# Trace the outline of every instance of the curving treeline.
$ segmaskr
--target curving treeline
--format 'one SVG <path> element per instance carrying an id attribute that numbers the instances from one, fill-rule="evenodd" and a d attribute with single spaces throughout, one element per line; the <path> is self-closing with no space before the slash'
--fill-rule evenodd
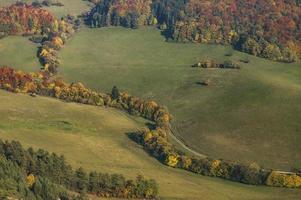
<path id="1" fill-rule="evenodd" d="M 81 83 L 68 84 L 61 79 L 48 77 L 46 72 L 30 73 L 24 73 L 9 67 L 2 67 L 0 70 L 0 88 L 13 92 L 32 93 L 57 98 L 69 102 L 74 102 L 98 106 L 107 106 L 117 108 L 128 112 L 133 115 L 138 115 L 154 122 L 152 129 L 146 128 L 137 132 L 132 133 L 128 136 L 144 147 L 151 155 L 155 157 L 164 164 L 171 167 L 184 169 L 199 174 L 209 176 L 218 177 L 233 181 L 240 182 L 247 184 L 258 185 L 265 185 L 278 187 L 301 188 L 301 174 L 290 172 L 282 172 L 270 169 L 265 169 L 255 163 L 248 165 L 242 163 L 217 159 L 207 158 L 199 158 L 187 155 L 177 149 L 169 142 L 168 135 L 171 131 L 170 123 L 172 116 L 165 107 L 159 105 L 153 101 L 146 101 L 130 95 L 126 92 L 120 93 L 115 90 L 110 94 L 96 92 L 86 87 Z"/>
<path id="2" fill-rule="evenodd" d="M 71 37 L 78 28 L 80 24 L 80 20 L 76 18 L 69 15 L 60 19 L 58 19 L 51 13 L 46 10 L 30 5 L 22 3 L 17 3 L 7 7 L 0 9 L 0 37 L 3 37 L 7 35 L 20 35 L 31 36 L 30 40 L 41 45 L 38 50 L 37 56 L 39 57 L 39 60 L 42 65 L 42 70 L 47 72 L 51 75 L 56 74 L 59 66 L 60 62 L 58 58 L 58 51 L 61 49 L 68 38 Z"/>

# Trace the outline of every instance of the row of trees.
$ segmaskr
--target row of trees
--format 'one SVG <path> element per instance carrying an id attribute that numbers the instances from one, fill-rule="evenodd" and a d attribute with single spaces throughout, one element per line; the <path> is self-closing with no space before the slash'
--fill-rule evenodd
<path id="1" fill-rule="evenodd" d="M 68 15 L 60 20 L 55 21 L 58 23 L 56 29 L 43 35 L 37 36 L 33 36 L 33 41 L 36 41 L 41 44 L 41 46 L 38 51 L 38 55 L 40 62 L 43 65 L 43 69 L 51 74 L 56 74 L 59 66 L 60 62 L 58 58 L 58 52 L 63 46 L 68 38 L 72 36 L 77 29 L 79 28 L 80 24 L 80 20 Z"/>
<path id="2" fill-rule="evenodd" d="M 119 92 L 117 87 L 113 87 L 111 94 L 100 93 L 91 90 L 80 83 L 68 84 L 61 79 L 56 79 L 49 77 L 47 73 L 43 72 L 37 73 L 24 73 L 8 67 L 2 67 L 0 70 L 0 88 L 15 92 L 32 93 L 58 98 L 66 101 L 75 102 L 99 106 L 109 106 L 124 110 L 133 115 L 138 115 L 155 122 L 154 126 L 151 130 L 147 128 L 135 133 L 131 134 L 130 137 L 143 146 L 149 153 L 168 166 L 184 169 L 192 172 L 209 176 L 213 176 L 248 184 L 261 185 L 265 185 L 281 187 L 301 187 L 301 178 L 300 174 L 294 173 L 284 173 L 273 170 L 263 168 L 254 163 L 247 165 L 240 163 L 230 161 L 207 158 L 201 159 L 185 155 L 184 153 L 177 150 L 168 140 L 168 134 L 171 130 L 170 121 L 172 117 L 166 108 L 159 105 L 153 101 L 146 101 L 136 97 L 132 96 L 125 92 Z M 64 182 L 64 178 L 60 177 L 60 181 Z"/>
<path id="3" fill-rule="evenodd" d="M 43 66 L 43 70 L 47 72 L 51 75 L 57 73 L 57 69 L 60 63 L 58 56 L 58 50 L 60 50 L 68 38 L 73 35 L 75 31 L 79 28 L 80 24 L 80 20 L 78 18 L 68 15 L 59 19 L 55 17 L 49 12 L 38 7 L 36 4 L 30 5 L 22 3 L 17 3 L 5 8 L 0 10 L 0 37 L 7 35 L 16 34 L 31 35 L 30 40 L 36 43 L 42 44 L 38 51 L 38 56 L 40 61 Z"/>
<path id="4" fill-rule="evenodd" d="M 233 0 L 229 1 L 219 0 L 214 1 L 208 0 L 128 0 L 124 1 L 116 0 L 106 0 L 98 2 L 87 16 L 87 23 L 93 27 L 99 27 L 111 25 L 136 28 L 140 25 L 154 25 L 158 24 L 163 31 L 165 36 L 177 41 L 190 41 L 204 43 L 231 44 L 237 49 L 254 55 L 277 61 L 286 62 L 294 62 L 301 53 L 301 9 L 299 1 L 274 0 L 270 1 L 262 0 L 245 1 L 241 0 Z"/>
<path id="5" fill-rule="evenodd" d="M 25 150 L 20 143 L 15 141 L 9 142 L 4 142 L 0 140 L 0 193 L 3 197 L 15 197 L 33 200 L 34 199 L 41 200 L 39 199 L 55 200 L 60 199 L 64 200 L 71 199 L 79 199 L 87 193 L 103 197 L 134 198 L 138 198 L 153 199 L 157 198 L 158 188 L 157 183 L 153 180 L 148 180 L 141 176 L 137 176 L 136 180 L 128 180 L 123 175 L 117 174 L 106 174 L 93 171 L 88 173 L 82 168 L 75 169 L 74 171 L 70 165 L 66 163 L 65 158 L 41 149 L 35 151 L 31 148 Z M 70 191 L 81 194 L 81 196 L 71 194 Z"/>
<path id="6" fill-rule="evenodd" d="M 168 128 L 171 116 L 166 108 L 158 105 L 156 102 L 143 100 L 137 97 L 132 96 L 125 92 L 121 93 L 115 88 L 112 92 L 112 94 L 107 94 L 94 91 L 86 87 L 81 83 L 77 83 L 69 84 L 58 78 L 52 78 L 47 72 L 43 71 L 36 73 L 25 73 L 9 67 L 0 67 L 0 88 L 13 92 L 32 93 L 58 98 L 70 102 L 75 102 L 99 106 L 106 106 L 115 107 L 126 111 L 134 115 L 138 115 L 156 122 L 157 125 L 162 128 Z"/>
<path id="7" fill-rule="evenodd" d="M 192 67 L 210 68 L 215 68 L 232 69 L 240 69 L 240 65 L 230 60 L 227 60 L 223 62 L 217 62 L 214 60 L 206 59 L 208 60 L 204 60 L 192 65 Z"/>
<path id="8" fill-rule="evenodd" d="M 185 153 L 177 150 L 168 140 L 166 131 L 159 128 L 152 130 L 146 128 L 138 132 L 130 134 L 130 137 L 145 148 L 145 150 L 155 157 L 161 162 L 171 167 L 184 169 L 195 173 L 214 177 L 218 177 L 229 180 L 254 185 L 265 185 L 278 187 L 301 188 L 301 174 L 293 173 L 286 173 L 260 167 L 257 163 L 246 164 L 230 161 L 208 158 L 197 158 L 185 155 Z"/>

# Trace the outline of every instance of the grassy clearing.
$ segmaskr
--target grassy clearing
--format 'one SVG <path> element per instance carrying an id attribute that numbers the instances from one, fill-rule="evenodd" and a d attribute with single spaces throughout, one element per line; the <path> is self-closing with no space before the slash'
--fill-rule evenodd
<path id="1" fill-rule="evenodd" d="M 91 9 L 90 5 L 91 5 L 88 1 L 78 0 L 59 0 L 60 2 L 64 4 L 64 6 L 62 7 L 52 6 L 48 8 L 45 8 L 48 10 L 55 14 L 55 15 L 59 17 L 69 14 L 74 15 L 78 15 L 82 13 L 83 12 L 88 11 Z"/>
<path id="2" fill-rule="evenodd" d="M 18 66 L 18 69 L 23 70 L 29 72 L 36 71 L 38 70 L 40 65 L 38 60 L 36 56 L 37 52 L 37 45 L 28 40 L 28 38 L 17 36 L 10 36 L 0 40 L 0 66 L 6 65 L 9 66 Z"/>
<path id="3" fill-rule="evenodd" d="M 301 82 L 299 78 L 301 74 L 300 63 L 290 64 L 277 63 L 254 57 L 235 51 L 230 59 L 236 61 L 248 57 L 252 61 L 248 64 L 242 64 L 242 70 L 200 69 L 194 69 L 188 66 L 203 58 L 212 58 L 222 61 L 229 58 L 224 55 L 230 51 L 229 47 L 209 45 L 166 43 L 158 31 L 152 28 L 143 28 L 136 30 L 109 27 L 101 29 L 91 29 L 85 28 L 67 42 L 67 46 L 59 53 L 62 61 L 61 73 L 63 77 L 70 81 L 82 81 L 92 88 L 108 92 L 114 84 L 122 90 L 127 90 L 133 94 L 154 99 L 167 106 L 175 117 L 175 125 L 179 137 L 184 140 L 187 145 L 200 152 L 215 157 L 250 162 L 255 161 L 267 167 L 285 169 L 301 166 L 301 147 L 299 143 L 301 137 L 299 133 L 301 129 L 301 107 L 299 103 L 301 99 Z M 207 87 L 201 86 L 197 82 L 209 79 L 212 84 Z"/>
<path id="4" fill-rule="evenodd" d="M 205 199 L 220 200 L 235 199 L 244 200 L 256 199 L 269 200 L 286 199 L 291 200 L 298 199 L 301 194 L 301 190 L 295 190 L 276 188 L 248 186 L 243 184 L 235 183 L 214 178 L 204 177 L 180 170 L 169 168 L 163 165 L 149 156 L 138 146 L 128 138 L 125 133 L 143 126 L 141 119 L 133 118 L 113 109 L 101 108 L 90 106 L 71 103 L 65 103 L 54 99 L 41 97 L 33 98 L 27 95 L 9 93 L 0 91 L 0 136 L 1 139 L 18 140 L 23 143 L 26 147 L 32 146 L 35 148 L 44 148 L 50 151 L 64 154 L 69 162 L 75 167 L 82 166 L 87 169 L 114 173 L 123 173 L 128 177 L 132 177 L 138 174 L 142 174 L 150 178 L 155 178 L 158 182 L 160 186 L 160 195 L 165 199 Z"/>
<path id="5" fill-rule="evenodd" d="M 18 66 L 18 69 L 30 72 L 34 71 L 38 71 L 40 64 L 36 56 L 37 52 L 37 45 L 33 43 L 26 38 L 18 36 L 10 36 L 0 40 L 0 66 L 6 65 L 11 66 Z M 47 7 L 42 8 L 47 9 L 53 13 L 58 17 L 68 14 L 75 15 L 81 14 L 81 13 L 90 9 L 90 5 L 87 1 L 77 0 L 59 0 L 66 6 L 60 7 L 55 6 Z M 3 6 L 8 6 L 16 2 L 16 0 L 0 0 L 0 8 Z M 23 0 L 23 2 L 30 3 L 33 1 L 31 0 Z"/>
<path id="6" fill-rule="evenodd" d="M 17 2 L 17 0 L 0 0 L 0 7 L 7 6 L 11 5 L 12 4 Z M 31 0 L 23 0 L 23 2 L 30 3 L 33 1 Z"/>
<path id="7" fill-rule="evenodd" d="M 91 4 L 89 2 L 81 0 L 59 0 L 60 2 L 64 4 L 65 5 L 61 7 L 55 6 L 47 7 L 43 7 L 43 8 L 48 10 L 55 14 L 58 17 L 60 17 L 68 14 L 75 15 L 81 14 L 82 12 L 90 10 L 90 6 Z M 4 6 L 8 6 L 16 2 L 18 0 L 0 0 L 0 7 Z M 30 3 L 34 2 L 32 1 L 34 0 L 23 0 L 23 2 Z"/>

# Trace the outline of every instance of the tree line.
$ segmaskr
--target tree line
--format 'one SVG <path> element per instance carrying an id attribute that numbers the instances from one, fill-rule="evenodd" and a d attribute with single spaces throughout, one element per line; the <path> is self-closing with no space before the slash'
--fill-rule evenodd
<path id="1" fill-rule="evenodd" d="M 49 73 L 42 71 L 34 73 L 27 73 L 20 71 L 18 71 L 10 67 L 0 67 L 0 88 L 17 93 L 31 93 L 58 98 L 68 102 L 74 102 L 98 106 L 109 106 L 124 110 L 133 115 L 138 115 L 150 120 L 156 122 L 157 126 L 163 128 L 167 128 L 172 117 L 166 107 L 158 105 L 155 101 L 149 100 L 142 100 L 141 98 L 133 96 L 125 92 L 120 93 L 119 91 L 114 90 L 109 94 L 94 91 L 86 87 L 81 83 L 75 83 L 69 84 L 60 78 L 56 78 L 49 75 Z"/>
<path id="2" fill-rule="evenodd" d="M 276 170 L 264 168 L 255 163 L 249 165 L 232 161 L 218 159 L 206 158 L 202 159 L 186 155 L 170 143 L 168 136 L 171 131 L 170 121 L 172 120 L 172 116 L 166 107 L 158 105 L 155 101 L 149 100 L 143 100 L 137 97 L 131 95 L 125 92 L 119 92 L 117 87 L 114 86 L 110 94 L 102 93 L 93 91 L 80 83 L 67 84 L 62 79 L 54 78 L 50 78 L 47 73 L 43 72 L 33 73 L 26 73 L 7 67 L 2 67 L 0 70 L 0 88 L 13 92 L 32 93 L 57 98 L 69 102 L 74 102 L 98 106 L 107 106 L 112 107 L 126 111 L 130 114 L 141 116 L 154 122 L 153 127 L 144 129 L 140 131 L 130 134 L 130 138 L 142 145 L 151 155 L 155 157 L 164 164 L 172 167 L 184 169 L 202 175 L 218 177 L 233 181 L 256 185 L 264 185 L 280 187 L 298 188 L 301 187 L 301 173 L 283 173 Z"/>
<path id="3" fill-rule="evenodd" d="M 90 12 L 86 14 L 86 22 L 92 27 L 101 27 L 110 25 L 137 28 L 141 25 L 157 25 L 163 32 L 167 39 L 184 42 L 189 41 L 203 43 L 226 44 L 231 45 L 236 49 L 257 56 L 281 62 L 295 62 L 301 54 L 301 7 L 299 1 L 292 1 L 280 0 L 274 1 L 256 0 L 252 1 L 234 0 L 229 1 L 219 0 L 214 1 L 208 0 L 124 0 L 105 0 L 96 3 L 95 7 Z"/>
<path id="4" fill-rule="evenodd" d="M 0 9 L 0 37 L 4 37 L 8 35 L 18 35 L 30 36 L 30 40 L 41 45 L 38 49 L 37 55 L 41 64 L 43 65 L 42 69 L 52 75 L 56 74 L 59 66 L 60 62 L 58 58 L 58 52 L 63 46 L 68 38 L 72 36 L 77 29 L 78 31 L 81 21 L 79 18 L 69 15 L 65 16 L 60 19 L 58 19 L 52 14 L 46 10 L 39 8 L 37 1 L 30 5 L 23 3 L 17 3 L 10 6 Z"/>
<path id="5" fill-rule="evenodd" d="M 130 137 L 135 141 L 143 146 L 145 150 L 164 164 L 171 167 L 183 169 L 202 175 L 222 178 L 228 180 L 254 185 L 264 185 L 278 187 L 301 188 L 301 174 L 292 172 L 286 173 L 275 170 L 264 168 L 255 163 L 245 164 L 233 161 L 229 161 L 220 159 L 206 158 L 200 158 L 189 156 L 178 150 L 168 141 L 167 134 L 164 130 L 158 128 L 151 130 L 146 128 L 142 130 L 131 134 Z"/>
<path id="6" fill-rule="evenodd" d="M 65 160 L 64 156 L 51 153 L 41 149 L 34 151 L 32 148 L 24 149 L 19 142 L 14 141 L 10 142 L 0 140 L 0 198 L 12 197 L 33 200 L 39 200 L 44 199 L 51 200 L 55 200 L 59 199 L 64 200 L 75 200 L 86 199 L 85 196 L 86 193 L 103 197 L 132 198 L 155 199 L 158 194 L 158 184 L 152 179 L 147 179 L 139 175 L 135 180 L 127 179 L 122 174 L 113 174 L 101 173 L 94 171 L 88 172 L 81 168 L 74 170 Z"/>

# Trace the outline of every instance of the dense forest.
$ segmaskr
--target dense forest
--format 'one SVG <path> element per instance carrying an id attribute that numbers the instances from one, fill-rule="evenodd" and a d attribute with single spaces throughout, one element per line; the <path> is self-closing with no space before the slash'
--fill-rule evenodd
<path id="1" fill-rule="evenodd" d="M 301 17 L 301 12 L 300 1 L 272 0 L 268 1 L 264 0 L 250 0 L 246 1 L 238 0 L 161 0 L 154 0 L 151 2 L 148 0 L 128 0 L 124 1 L 116 0 L 104 0 L 97 4 L 87 16 L 87 23 L 93 27 L 99 27 L 111 25 L 122 26 L 136 28 L 140 25 L 158 25 L 161 29 L 167 38 L 182 42 L 189 41 L 203 43 L 228 44 L 233 45 L 234 48 L 253 55 L 277 61 L 286 62 L 294 62 L 301 53 L 301 29 L 300 25 Z"/>
<path id="2" fill-rule="evenodd" d="M 0 33 L 5 34 L 16 34 L 33 33 L 48 32 L 58 30 L 59 26 L 59 23 L 51 13 L 45 10 L 37 8 L 33 6 L 21 3 L 18 3 L 11 6 L 0 9 Z"/>
<path id="3" fill-rule="evenodd" d="M 35 151 L 31 148 L 25 150 L 20 143 L 15 141 L 9 142 L 4 142 L 0 139 L 0 199 L 11 197 L 33 200 L 35 199 L 39 200 L 43 199 L 52 200 L 85 199 L 85 194 L 87 193 L 99 196 L 106 197 L 133 198 L 154 199 L 157 197 L 158 189 L 157 183 L 153 180 L 148 180 L 141 176 L 137 176 L 136 180 L 128 180 L 123 175 L 117 174 L 112 174 L 100 173 L 95 171 L 91 172 L 86 172 L 82 167 L 75 170 L 66 162 L 64 157 L 41 149 Z"/>

